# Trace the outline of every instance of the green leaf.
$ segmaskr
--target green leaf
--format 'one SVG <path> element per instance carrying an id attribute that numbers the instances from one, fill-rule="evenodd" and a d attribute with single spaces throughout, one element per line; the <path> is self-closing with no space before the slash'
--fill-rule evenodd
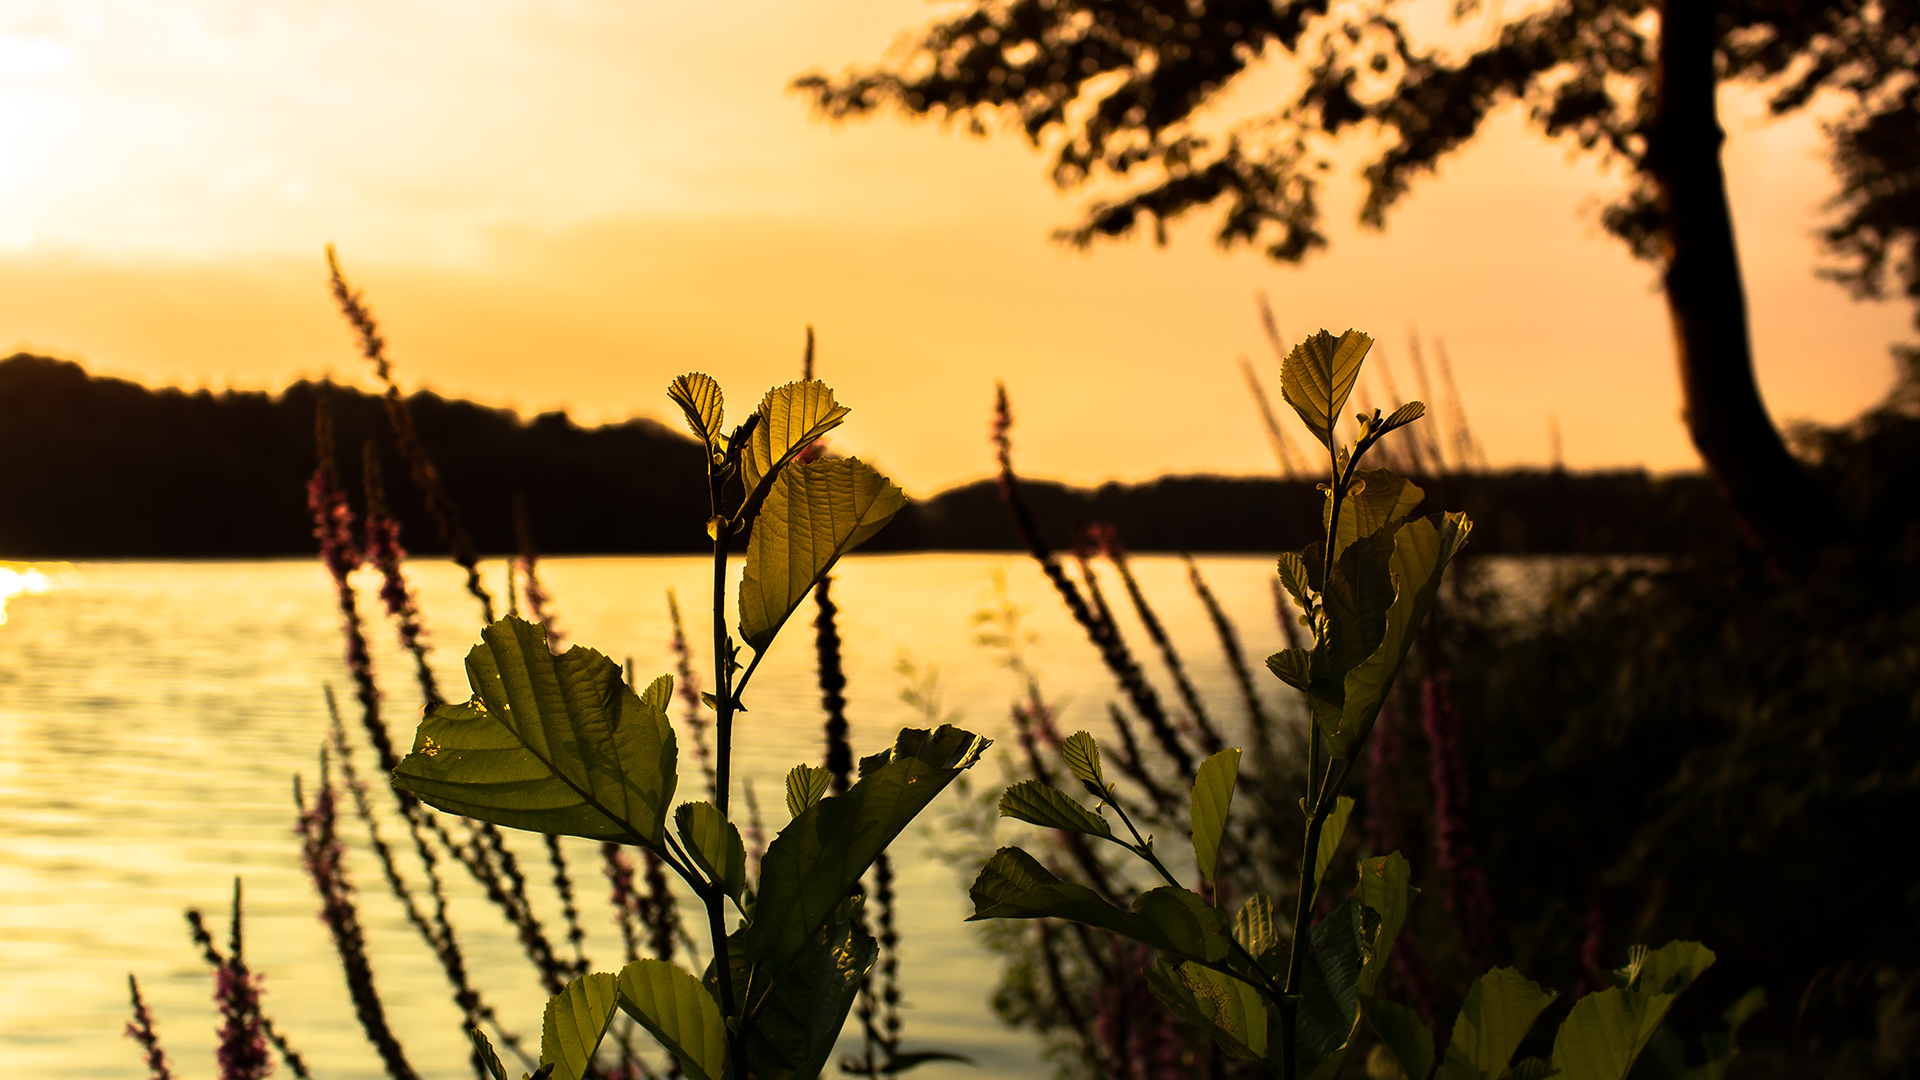
<path id="1" fill-rule="evenodd" d="M 787 805 L 791 817 L 797 817 L 820 800 L 828 789 L 832 775 L 827 768 L 800 763 L 790 770 L 786 780 L 786 791 Z"/>
<path id="2" fill-rule="evenodd" d="M 1530 1056 L 1517 1061 L 1502 1075 L 1501 1080 L 1546 1080 L 1556 1074 L 1550 1061 L 1543 1058 Z"/>
<path id="3" fill-rule="evenodd" d="M 1283 363 L 1281 380 L 1283 397 L 1293 407 L 1324 446 L 1333 447 L 1335 427 L 1360 371 L 1362 363 L 1372 343 L 1372 338 L 1351 329 L 1337 339 L 1324 329 L 1298 344 Z"/>
<path id="4" fill-rule="evenodd" d="M 740 934 L 744 950 L 760 964 L 776 971 L 810 940 L 880 853 L 960 772 L 974 764 L 991 741 L 945 724 L 936 730 L 902 729 L 887 763 L 869 770 L 844 794 L 825 798 L 800 814 L 771 841 L 762 861 L 755 918 Z"/>
<path id="5" fill-rule="evenodd" d="M 1231 948 L 1231 934 L 1221 914 L 1193 891 L 1175 886 L 1164 886 L 1144 892 L 1134 900 L 1134 909 L 1154 926 L 1177 954 L 1214 964 L 1226 958 Z"/>
<path id="6" fill-rule="evenodd" d="M 1358 978 L 1361 970 L 1364 917 L 1360 906 L 1349 898 L 1311 929 L 1309 951 L 1302 970 L 1301 999 L 1297 1011 L 1298 1059 L 1301 1074 L 1311 1074 L 1318 1066 L 1342 1053 L 1349 1044 L 1358 1022 Z"/>
<path id="7" fill-rule="evenodd" d="M 850 411 L 835 401 L 831 389 L 820 380 L 791 383 L 768 390 L 758 410 L 759 421 L 740 460 L 745 490 L 751 495 L 765 476 L 775 471 L 778 466 L 838 425 Z"/>
<path id="8" fill-rule="evenodd" d="M 1421 401 L 1412 401 L 1402 405 L 1391 414 L 1375 429 L 1376 439 L 1425 415 L 1427 408 Z"/>
<path id="9" fill-rule="evenodd" d="M 1363 942 L 1363 967 L 1357 979 L 1358 990 L 1363 994 L 1371 994 L 1380 975 L 1385 970 L 1398 934 L 1404 926 L 1411 907 L 1413 895 L 1411 866 L 1398 851 L 1388 855 L 1364 860 L 1359 864 L 1355 900 L 1378 916 L 1379 921 L 1372 934 L 1371 940 Z"/>
<path id="10" fill-rule="evenodd" d="M 1109 823 L 1100 815 L 1088 810 L 1067 795 L 1037 780 L 1028 780 L 1013 785 L 1004 793 L 999 803 L 1000 815 L 1043 826 L 1111 839 L 1113 835 Z"/>
<path id="11" fill-rule="evenodd" d="M 1339 796 L 1333 809 L 1327 816 L 1318 839 L 1314 872 L 1314 900 L 1324 883 L 1326 873 L 1342 841 L 1355 801 L 1352 797 Z"/>
<path id="12" fill-rule="evenodd" d="M 443 810 L 518 829 L 659 847 L 676 783 L 676 743 L 666 710 L 672 696 L 672 679 L 663 675 L 638 696 L 622 680 L 620 666 L 598 652 L 577 646 L 560 656 L 551 655 L 543 628 L 510 615 L 482 630 L 482 643 L 469 652 L 467 667 L 475 697 L 464 704 L 435 706 L 420 725 L 412 749 L 395 770 L 393 783 Z"/>
<path id="13" fill-rule="evenodd" d="M 1285 944 L 1274 924 L 1273 900 L 1267 894 L 1256 892 L 1245 901 L 1236 915 L 1233 932 L 1234 939 L 1253 957 L 1263 960 L 1268 953 Z"/>
<path id="14" fill-rule="evenodd" d="M 1616 987 L 1582 997 L 1557 1032 L 1551 1062 L 1566 1080 L 1623 1080 L 1660 1026 L 1675 997 L 1715 960 L 1711 951 L 1695 942 L 1673 942 L 1649 956 L 1632 987 Z"/>
<path id="15" fill-rule="evenodd" d="M 1311 693 L 1310 674 L 1310 654 L 1307 650 L 1295 648 L 1283 650 L 1270 656 L 1267 660 L 1267 667 L 1286 684 L 1305 693 Z"/>
<path id="16" fill-rule="evenodd" d="M 1229 748 L 1210 756 L 1197 770 L 1191 792 L 1192 841 L 1199 873 L 1208 881 L 1214 880 L 1220 845 L 1225 828 L 1236 783 L 1241 749 Z"/>
<path id="17" fill-rule="evenodd" d="M 830 920 L 803 948 L 769 991 L 750 1002 L 754 1020 L 745 1033 L 743 1055 L 755 1080 L 809 1080 L 821 1074 L 864 980 L 878 957 L 878 944 L 848 916 Z M 840 910 L 850 914 L 858 905 L 848 904 Z"/>
<path id="18" fill-rule="evenodd" d="M 1314 611 L 1314 602 L 1317 592 L 1312 585 L 1306 562 L 1299 553 L 1287 552 L 1279 556 L 1277 567 L 1280 582 L 1304 614 Z"/>
<path id="19" fill-rule="evenodd" d="M 718 1003 L 697 978 L 675 965 L 648 957 L 629 964 L 619 973 L 617 987 L 620 1007 L 678 1059 L 691 1080 L 721 1080 L 728 1076 L 726 1025 Z"/>
<path id="20" fill-rule="evenodd" d="M 1471 986 L 1454 1025 L 1451 1039 L 1435 1080 L 1501 1080 L 1514 1053 L 1542 1010 L 1557 996 L 1523 977 L 1514 968 L 1498 968 L 1481 975 Z"/>
<path id="21" fill-rule="evenodd" d="M 1432 1034 L 1413 1009 L 1393 1002 L 1362 995 L 1360 1002 L 1367 1021 L 1409 1080 L 1424 1080 L 1433 1064 L 1434 1050 Z"/>
<path id="22" fill-rule="evenodd" d="M 739 905 L 746 882 L 746 853 L 740 831 L 712 804 L 705 801 L 683 803 L 674 813 L 677 831 L 696 865 L 730 897 Z"/>
<path id="23" fill-rule="evenodd" d="M 1222 1048 L 1234 1056 L 1254 1060 L 1265 1059 L 1268 1049 L 1268 1013 L 1265 1001 L 1256 988 L 1235 977 L 1188 962 L 1177 967 L 1162 959 L 1146 972 L 1150 991 L 1173 1012 L 1209 1033 Z"/>
<path id="24" fill-rule="evenodd" d="M 1450 513 L 1409 520 L 1393 532 L 1389 568 L 1392 584 L 1391 605 L 1385 612 L 1383 631 L 1364 662 L 1346 669 L 1342 710 L 1337 724 L 1327 733 L 1333 754 L 1350 758 L 1369 733 L 1387 693 L 1435 597 L 1448 561 L 1465 545 L 1472 526 L 1464 514 Z M 1386 533 L 1354 543 L 1342 566 Z M 1363 606 L 1370 613 L 1378 599 L 1377 589 L 1368 588 Z M 1372 565 L 1372 552 L 1357 560 Z"/>
<path id="25" fill-rule="evenodd" d="M 906 502 L 901 489 L 856 458 L 822 460 L 787 467 L 778 473 L 752 527 L 740 589 L 739 607 L 741 637 L 756 653 L 763 652 L 792 611 L 840 557 L 875 535 Z"/>
<path id="26" fill-rule="evenodd" d="M 1062 746 L 1062 755 L 1072 774 L 1096 794 L 1104 798 L 1108 789 L 1102 770 L 1099 748 L 1093 736 L 1085 731 L 1079 731 L 1066 739 Z"/>
<path id="27" fill-rule="evenodd" d="M 1386 635 L 1388 614 L 1395 596 L 1391 565 L 1395 529 L 1358 538 L 1335 562 L 1323 598 L 1328 627 L 1324 653 L 1315 655 L 1314 683 L 1333 683 L 1329 691 L 1316 685 L 1314 691 L 1337 702 L 1344 702 L 1344 678 L 1373 655 Z"/>
<path id="28" fill-rule="evenodd" d="M 617 977 L 609 972 L 579 976 L 548 1001 L 544 1013 L 541 1052 L 541 1063 L 553 1066 L 551 1076 L 556 1080 L 581 1080 L 591 1069 L 594 1055 L 618 1006 Z"/>
<path id="29" fill-rule="evenodd" d="M 1107 903 L 1088 887 L 1059 879 L 1025 851 L 1015 846 L 998 849 L 983 867 L 969 890 L 975 909 L 968 922 L 989 918 L 1025 918 L 1058 917 L 1106 929 L 1154 946 L 1171 949 L 1171 945 L 1147 919 Z"/>
<path id="30" fill-rule="evenodd" d="M 670 398 L 681 407 L 691 430 L 712 451 L 722 441 L 723 395 L 717 382 L 703 373 L 694 372 L 676 378 L 669 384 L 668 393 Z"/>
<path id="31" fill-rule="evenodd" d="M 1356 475 L 1357 483 L 1342 503 L 1340 517 L 1335 536 L 1335 559 L 1359 537 L 1372 535 L 1395 522 L 1404 519 L 1425 497 L 1424 491 L 1410 481 L 1386 469 L 1359 471 Z M 1332 500 L 1323 503 L 1323 528 L 1332 512 Z"/>
<path id="32" fill-rule="evenodd" d="M 1639 965 L 1639 972 L 1632 988 L 1642 993 L 1663 994 L 1677 994 L 1683 991 L 1703 972 L 1715 962 L 1715 954 L 1698 942 L 1675 941 L 1646 953 Z"/>
<path id="33" fill-rule="evenodd" d="M 489 1039 L 478 1026 L 467 1029 L 468 1033 L 483 1064 L 492 1080 L 508 1080 L 504 1066 L 494 1049 Z"/>
<path id="34" fill-rule="evenodd" d="M 1215 963 L 1227 954 L 1230 939 L 1223 920 L 1209 905 L 1188 890 L 1165 886 L 1140 895 L 1131 912 L 1107 903 L 1089 888 L 1057 878 L 1024 850 L 1010 847 L 999 849 L 986 863 L 969 891 L 976 908 L 969 921 L 991 918 L 1061 918 L 1112 931 L 1130 939 L 1190 959 Z"/>

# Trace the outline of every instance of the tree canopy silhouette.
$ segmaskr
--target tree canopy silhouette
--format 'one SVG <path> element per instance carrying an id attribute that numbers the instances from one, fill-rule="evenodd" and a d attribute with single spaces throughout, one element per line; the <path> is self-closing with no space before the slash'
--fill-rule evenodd
<path id="1" fill-rule="evenodd" d="M 1361 222 L 1377 229 L 1415 179 L 1473 138 L 1494 108 L 1518 100 L 1541 131 L 1628 167 L 1634 183 L 1602 213 L 1605 225 L 1639 256 L 1663 262 L 1693 441 L 1740 515 L 1778 553 L 1794 561 L 1833 536 L 1827 501 L 1785 449 L 1757 394 L 1723 173 L 1714 90 L 1724 80 L 1766 87 L 1776 115 L 1802 109 L 1821 94 L 1840 95 L 1849 107 L 1829 128 L 1842 185 L 1823 239 L 1840 263 L 1827 272 L 1863 295 L 1882 294 L 1890 273 L 1920 302 L 1920 214 L 1914 196 L 1920 165 L 1920 8 L 1877 0 L 1560 0 L 1501 19 L 1484 45 L 1460 50 L 1426 42 L 1416 30 L 1442 0 L 1367 0 L 1333 9 L 1326 0 L 976 0 L 967 10 L 925 28 L 883 65 L 833 78 L 815 72 L 796 81 L 829 118 L 857 117 L 890 103 L 912 115 L 961 118 L 978 134 L 996 117 L 1009 117 L 1031 142 L 1052 147 L 1054 183 L 1067 188 L 1105 177 L 1127 189 L 1096 201 L 1060 237 L 1082 245 L 1150 223 L 1162 241 L 1167 220 L 1224 202 L 1217 238 L 1222 244 L 1257 243 L 1274 259 L 1294 262 L 1327 245 L 1318 197 L 1336 140 L 1367 131 L 1381 136 L 1379 151 L 1365 167 Z M 1269 111 L 1223 131 L 1208 130 L 1199 109 L 1257 67 L 1277 60 L 1297 67 L 1296 87 Z M 1480 10 L 1483 0 L 1453 0 L 1455 26 Z"/>

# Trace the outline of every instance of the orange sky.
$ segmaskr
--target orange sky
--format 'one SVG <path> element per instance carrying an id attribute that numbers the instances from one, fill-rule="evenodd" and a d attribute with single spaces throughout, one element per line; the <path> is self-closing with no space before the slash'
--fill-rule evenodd
<path id="1" fill-rule="evenodd" d="M 1264 472 L 1273 462 L 1234 362 L 1246 353 L 1274 376 L 1252 298 L 1266 290 L 1290 339 L 1319 327 L 1368 329 L 1409 394 L 1408 329 L 1445 339 L 1476 431 L 1495 465 L 1547 460 L 1549 416 L 1557 416 L 1569 465 L 1692 468 L 1655 275 L 1598 232 L 1596 205 L 1614 181 L 1525 131 L 1513 110 L 1402 206 L 1383 235 L 1351 227 L 1351 186 L 1331 192 L 1333 251 L 1295 269 L 1211 246 L 1208 220 L 1177 228 L 1166 250 L 1139 239 L 1076 254 L 1047 241 L 1087 198 L 1049 189 L 1042 156 L 1010 136 L 984 141 L 887 117 L 834 129 L 784 89 L 793 74 L 867 61 L 939 9 L 906 0 L 818 0 L 701 5 L 602 0 L 62 0 L 10 3 L 0 15 L 0 346 L 35 349 L 149 383 L 269 389 L 317 373 L 367 382 L 325 293 L 322 245 L 332 240 L 384 323 L 402 382 L 530 411 L 564 406 L 586 421 L 668 415 L 664 382 L 689 368 L 714 373 L 743 405 L 769 383 L 796 377 L 804 325 L 819 329 L 821 372 L 856 412 L 836 444 L 869 457 L 918 495 L 987 473 L 985 432 L 994 379 L 1013 391 L 1023 470 L 1082 483 L 1182 471 Z M 1763 391 L 1776 418 L 1844 419 L 1880 397 L 1892 378 L 1886 347 L 1909 330 L 1908 308 L 1857 303 L 1813 276 L 1820 203 L 1832 192 L 1814 118 L 1765 122 L 1750 91 L 1724 98 L 1730 175 Z M 1245 112 L 1286 73 L 1273 70 L 1220 107 Z"/>

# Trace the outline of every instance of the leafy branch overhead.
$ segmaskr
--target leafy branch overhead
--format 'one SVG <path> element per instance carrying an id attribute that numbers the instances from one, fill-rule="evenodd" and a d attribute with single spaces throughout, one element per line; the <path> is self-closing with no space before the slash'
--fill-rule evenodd
<path id="1" fill-rule="evenodd" d="M 800 453 L 848 415 L 823 383 L 807 380 L 772 389 L 743 424 L 724 433 L 723 394 L 712 378 L 696 373 L 673 380 L 668 392 L 707 449 L 715 575 L 716 693 L 702 696 L 717 713 L 714 799 L 674 803 L 678 750 L 667 713 L 674 682 L 664 675 L 636 694 L 608 656 L 579 646 L 554 656 L 543 628 L 512 616 L 487 626 L 466 661 L 473 698 L 429 711 L 393 781 L 438 809 L 505 826 L 646 848 L 686 883 L 707 909 L 714 962 L 702 977 L 655 958 L 575 979 L 547 1004 L 539 1076 L 573 1080 L 593 1075 L 593 1057 L 616 1013 L 624 1011 L 698 1080 L 811 1080 L 823 1069 L 858 990 L 879 953 L 849 892 L 911 820 L 979 758 L 989 741 L 959 728 L 903 729 L 891 748 L 864 760 L 859 780 L 841 795 L 827 796 L 828 771 L 802 763 L 788 776 L 789 823 L 768 846 L 753 882 L 740 828 L 727 816 L 731 727 L 756 665 L 797 605 L 844 555 L 877 533 L 905 502 L 899 489 L 858 459 L 799 460 Z M 739 592 L 739 643 L 728 634 L 725 583 L 730 540 L 745 532 L 748 552 Z M 477 1058 L 500 1080 L 506 1080 L 492 1047 L 476 1028 Z M 755 650 L 755 663 L 740 671 L 736 659 L 741 643 Z"/>
<path id="2" fill-rule="evenodd" d="M 912 116 L 963 118 L 978 134 L 1002 123 L 1053 154 L 1051 179 L 1063 188 L 1106 177 L 1126 185 L 1100 196 L 1062 236 L 1083 244 L 1214 206 L 1223 209 L 1215 235 L 1224 243 L 1259 243 L 1271 257 L 1294 262 L 1327 245 L 1320 196 L 1336 139 L 1372 130 L 1380 134 L 1362 168 L 1362 222 L 1380 228 L 1390 208 L 1445 157 L 1470 144 L 1490 115 L 1509 101 L 1523 104 L 1531 123 L 1548 135 L 1629 167 L 1636 181 L 1602 216 L 1607 227 L 1645 257 L 1656 253 L 1661 225 L 1649 177 L 1659 43 L 1645 3 L 1627 0 L 1513 6 L 1372 1 L 1334 8 L 1311 0 L 1229 0 L 1194 7 L 1183 0 L 975 0 L 912 33 L 879 65 L 834 76 L 816 72 L 795 80 L 823 115 L 863 117 L 890 105 Z M 1850 0 L 1809 6 L 1728 0 L 1716 5 L 1719 39 L 1706 55 L 1707 77 L 1763 88 L 1776 115 L 1797 111 L 1827 94 L 1848 102 L 1828 128 L 1842 188 L 1825 242 L 1846 261 L 1840 277 L 1877 296 L 1892 269 L 1910 296 L 1920 295 L 1920 262 L 1891 260 L 1920 230 L 1897 194 L 1914 169 L 1910 133 L 1920 126 L 1920 100 L 1908 78 L 1920 46 L 1920 15 L 1909 5 Z M 1207 103 L 1279 64 L 1300 76 L 1267 109 L 1224 131 L 1207 123 Z M 1450 16 L 1478 41 L 1464 51 L 1429 42 L 1427 27 Z"/>

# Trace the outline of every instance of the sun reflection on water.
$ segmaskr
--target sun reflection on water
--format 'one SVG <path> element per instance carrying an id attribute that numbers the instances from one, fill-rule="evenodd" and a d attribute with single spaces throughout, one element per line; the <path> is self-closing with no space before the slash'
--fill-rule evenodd
<path id="1" fill-rule="evenodd" d="M 7 603 L 16 596 L 40 594 L 70 585 L 74 569 L 67 563 L 44 564 L 0 562 L 0 625 L 7 623 Z"/>

